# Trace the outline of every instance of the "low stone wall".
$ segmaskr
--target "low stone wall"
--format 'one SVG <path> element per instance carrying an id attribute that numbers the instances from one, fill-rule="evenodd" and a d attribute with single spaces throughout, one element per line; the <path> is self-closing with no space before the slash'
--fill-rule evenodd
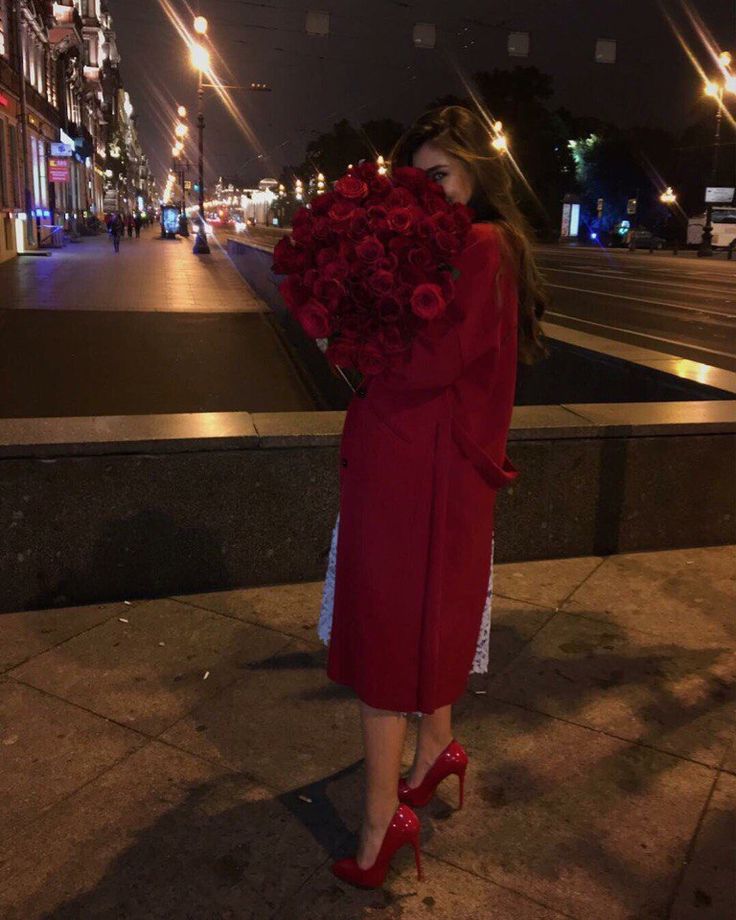
<path id="1" fill-rule="evenodd" d="M 0 556 L 0 611 L 36 609 L 142 597 L 154 597 L 323 578 L 338 502 L 339 444 L 344 412 L 262 414 L 230 413 L 0 421 L 0 517 L 3 532 Z M 609 405 L 581 405 L 515 408 L 507 453 L 522 473 L 512 488 L 498 494 L 495 556 L 498 562 L 730 543 L 736 542 L 736 418 L 733 401 Z"/>

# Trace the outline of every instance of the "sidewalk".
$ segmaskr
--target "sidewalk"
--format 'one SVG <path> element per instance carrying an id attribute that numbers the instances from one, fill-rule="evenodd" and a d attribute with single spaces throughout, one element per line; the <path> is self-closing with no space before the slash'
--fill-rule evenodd
<path id="1" fill-rule="evenodd" d="M 117 256 L 107 236 L 88 237 L 46 257 L 21 257 L 0 265 L 0 333 L 4 345 L 0 359 L 0 381 L 13 382 L 0 387 L 0 418 L 100 416 L 232 411 L 309 411 L 315 406 L 264 307 L 214 240 L 211 255 L 193 256 L 191 241 L 163 240 L 150 228 L 137 240 L 124 238 Z"/>
<path id="2" fill-rule="evenodd" d="M 736 651 L 736 546 L 563 559 L 496 566 L 489 679 L 475 677 L 455 710 L 455 732 L 470 754 L 465 809 L 457 813 L 457 779 L 446 780 L 434 802 L 420 812 L 426 881 L 417 883 L 410 848 L 401 852 L 383 890 L 358 891 L 334 879 L 330 862 L 354 851 L 364 773 L 356 698 L 325 677 L 325 650 L 315 635 L 322 584 L 314 583 L 0 616 L 0 914 L 6 920 L 128 918 L 271 920 L 349 920 L 367 917 L 451 920 L 687 920 L 734 917 Z M 411 719 L 403 764 L 408 767 L 417 723 Z"/>

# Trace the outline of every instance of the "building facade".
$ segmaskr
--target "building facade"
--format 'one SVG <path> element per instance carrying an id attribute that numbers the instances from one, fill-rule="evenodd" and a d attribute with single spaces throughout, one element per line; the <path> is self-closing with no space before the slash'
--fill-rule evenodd
<path id="1" fill-rule="evenodd" d="M 0 0 L 0 262 L 25 250 L 54 244 L 61 236 L 91 232 L 106 210 L 132 211 L 150 206 L 151 175 L 138 138 L 132 106 L 123 86 L 113 24 L 105 0 Z"/>

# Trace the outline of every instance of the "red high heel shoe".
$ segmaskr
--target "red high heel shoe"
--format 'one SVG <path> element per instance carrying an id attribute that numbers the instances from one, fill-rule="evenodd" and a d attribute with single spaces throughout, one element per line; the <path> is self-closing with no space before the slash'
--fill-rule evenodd
<path id="1" fill-rule="evenodd" d="M 467 753 L 457 740 L 453 738 L 446 748 L 440 753 L 419 786 L 413 788 L 403 779 L 399 779 L 398 796 L 400 801 L 414 807 L 424 807 L 434 795 L 436 788 L 443 779 L 452 774 L 457 774 L 459 779 L 459 803 L 458 810 L 463 807 L 464 787 L 464 782 L 468 761 Z"/>
<path id="2" fill-rule="evenodd" d="M 342 859 L 332 864 L 331 870 L 337 877 L 358 887 L 367 888 L 377 888 L 383 884 L 392 855 L 404 845 L 411 844 L 414 849 L 418 880 L 423 880 L 419 847 L 419 836 L 420 822 L 415 813 L 405 804 L 400 803 L 388 827 L 374 864 L 366 869 L 361 868 L 354 857 Z"/>

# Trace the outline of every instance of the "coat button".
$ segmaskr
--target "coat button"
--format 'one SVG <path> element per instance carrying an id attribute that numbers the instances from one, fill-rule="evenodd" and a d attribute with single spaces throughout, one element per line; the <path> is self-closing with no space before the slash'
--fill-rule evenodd
<path id="1" fill-rule="evenodd" d="M 356 392 L 359 397 L 364 398 L 367 394 L 365 387 L 359 387 L 356 391 Z"/>
<path id="2" fill-rule="evenodd" d="M 343 457 L 341 460 L 341 463 L 342 467 L 346 467 L 348 466 L 348 462 L 347 458 Z"/>

